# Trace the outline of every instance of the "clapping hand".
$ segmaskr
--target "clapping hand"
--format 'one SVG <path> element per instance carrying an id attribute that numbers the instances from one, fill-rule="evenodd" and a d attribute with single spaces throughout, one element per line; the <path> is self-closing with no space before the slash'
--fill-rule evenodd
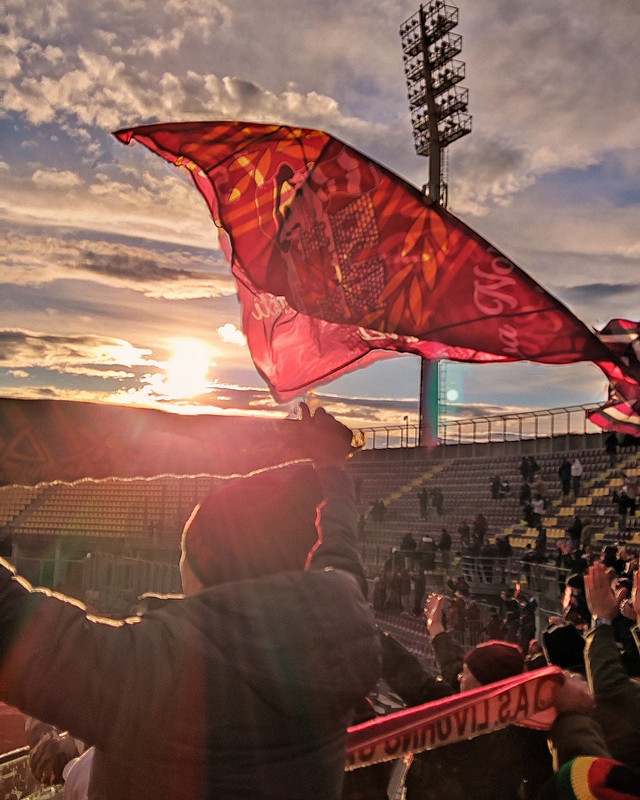
<path id="1" fill-rule="evenodd" d="M 617 615 L 619 610 L 618 603 L 615 596 L 608 576 L 604 566 L 600 563 L 596 563 L 589 567 L 589 568 L 584 580 L 587 603 L 593 617 L 601 617 L 610 620 L 614 619 Z"/>
<path id="2" fill-rule="evenodd" d="M 443 617 L 445 598 L 443 595 L 431 595 L 428 600 L 424 612 L 427 629 L 432 638 L 438 634 L 444 632 Z"/>

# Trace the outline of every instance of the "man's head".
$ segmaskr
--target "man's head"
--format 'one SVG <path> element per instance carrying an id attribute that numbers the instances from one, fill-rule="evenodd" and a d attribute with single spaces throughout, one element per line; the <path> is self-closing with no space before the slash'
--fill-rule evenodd
<path id="1" fill-rule="evenodd" d="M 480 644 L 465 653 L 463 670 L 459 675 L 460 690 L 464 691 L 521 674 L 524 669 L 524 658 L 521 650 L 517 645 L 496 640 L 492 640 Z"/>
<path id="2" fill-rule="evenodd" d="M 185 526 L 182 538 L 181 574 L 185 593 L 192 594 L 204 588 L 226 582 L 260 577 L 282 571 L 303 569 L 309 552 L 317 540 L 316 508 L 323 497 L 313 468 L 309 465 L 295 464 L 261 471 L 231 482 L 211 494 L 196 507 Z"/>

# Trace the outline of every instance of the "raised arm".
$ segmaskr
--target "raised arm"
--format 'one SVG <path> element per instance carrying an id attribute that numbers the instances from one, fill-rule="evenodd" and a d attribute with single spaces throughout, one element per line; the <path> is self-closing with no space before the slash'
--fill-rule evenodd
<path id="1" fill-rule="evenodd" d="M 318 527 L 319 538 L 309 557 L 307 568 L 312 570 L 339 569 L 355 574 L 366 591 L 366 583 L 357 540 L 357 508 L 351 479 L 344 470 L 347 457 L 353 453 L 352 432 L 320 407 L 313 416 L 307 406 L 302 404 L 301 411 L 300 430 L 301 450 L 303 454 L 312 459 L 321 484 L 324 499 L 319 508 Z"/>

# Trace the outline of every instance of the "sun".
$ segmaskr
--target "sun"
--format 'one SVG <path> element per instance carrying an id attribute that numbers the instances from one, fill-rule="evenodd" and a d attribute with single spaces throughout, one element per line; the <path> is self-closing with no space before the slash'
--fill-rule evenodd
<path id="1" fill-rule="evenodd" d="M 166 394 L 176 399 L 190 397 L 206 392 L 211 386 L 207 379 L 209 367 L 215 365 L 211 360 L 212 352 L 209 346 L 197 339 L 186 338 L 173 340 L 171 344 L 173 352 L 173 356 L 164 366 L 166 373 L 166 378 L 163 382 L 163 388 Z"/>

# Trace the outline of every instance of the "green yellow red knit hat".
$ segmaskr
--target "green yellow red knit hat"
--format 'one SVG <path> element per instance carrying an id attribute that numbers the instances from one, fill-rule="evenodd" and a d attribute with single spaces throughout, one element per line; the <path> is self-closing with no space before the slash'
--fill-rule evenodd
<path id="1" fill-rule="evenodd" d="M 617 761 L 607 758 L 580 756 L 568 762 L 561 767 L 556 776 L 556 787 L 559 800 L 633 800 L 640 797 L 640 774 Z"/>

